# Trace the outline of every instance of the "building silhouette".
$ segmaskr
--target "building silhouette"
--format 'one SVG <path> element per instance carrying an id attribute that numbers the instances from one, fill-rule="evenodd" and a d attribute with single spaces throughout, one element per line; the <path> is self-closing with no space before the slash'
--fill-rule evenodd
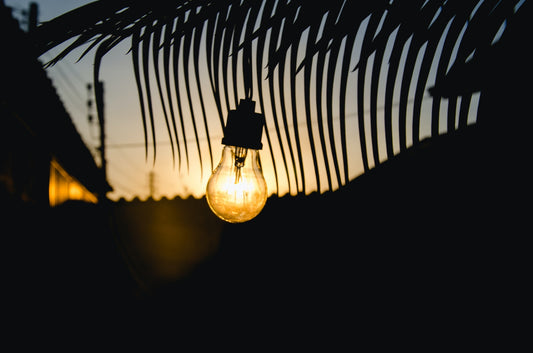
<path id="1" fill-rule="evenodd" d="M 3 50 L 0 67 L 2 71 L 0 85 L 0 192 L 2 203 L 30 203 L 45 206 L 56 205 L 69 199 L 97 202 L 98 198 L 104 197 L 110 187 L 81 138 L 54 87 L 36 56 L 26 33 L 21 30 L 17 21 L 12 18 L 10 8 L 0 3 L 0 21 Z"/>

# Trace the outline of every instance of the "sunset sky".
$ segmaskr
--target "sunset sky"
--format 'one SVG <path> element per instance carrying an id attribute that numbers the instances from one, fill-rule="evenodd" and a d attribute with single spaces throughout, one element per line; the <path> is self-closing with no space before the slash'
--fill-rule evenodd
<path id="1" fill-rule="evenodd" d="M 171 198 L 177 195 L 184 197 L 191 195 L 201 197 L 205 192 L 205 186 L 211 172 L 210 166 L 204 163 L 203 174 L 200 173 L 199 162 L 194 152 L 190 152 L 190 167 L 188 171 L 183 161 L 180 169 L 178 160 L 173 161 L 164 119 L 156 119 L 158 147 L 154 164 L 151 148 L 146 159 L 142 123 L 131 59 L 128 53 L 130 42 L 125 41 L 104 57 L 100 77 L 104 83 L 107 144 L 108 179 L 114 190 L 107 195 L 114 200 L 124 197 L 130 199 L 137 196 L 143 199 L 150 195 L 150 173 L 153 172 L 153 195 L 156 199 L 165 196 Z M 86 85 L 92 82 L 93 54 L 89 54 L 80 61 L 76 62 L 82 50 L 78 50 L 56 65 L 47 70 L 78 131 L 95 157 L 99 143 L 98 128 L 95 109 L 89 112 L 86 103 L 89 96 Z M 363 172 L 358 139 L 355 99 L 347 103 L 346 114 L 347 131 L 350 131 L 353 137 L 348 139 L 349 160 L 349 175 L 351 180 Z M 72 9 L 90 2 L 89 0 L 35 0 L 39 5 L 39 21 L 46 21 Z M 263 150 L 261 154 L 263 168 L 268 187 L 271 193 L 276 191 L 272 163 L 265 136 L 263 135 Z M 220 142 L 222 135 L 221 129 L 210 130 L 213 147 L 213 156 L 215 167 L 218 162 L 222 149 Z M 15 17 L 19 19 L 23 18 L 22 11 L 29 8 L 30 0 L 5 0 L 6 5 L 13 7 Z M 469 123 L 475 122 L 478 98 L 477 94 L 472 101 Z M 421 120 L 421 138 L 430 134 L 428 122 Z M 430 106 L 431 99 L 427 93 L 422 108 L 422 116 Z M 41 57 L 43 62 L 50 59 L 59 52 L 57 48 Z M 288 184 L 280 178 L 280 196 L 288 191 Z M 213 108 L 207 114 L 218 120 L 217 111 Z M 307 127 L 299 126 L 303 139 L 307 134 Z M 313 180 L 308 186 L 308 190 L 317 190 Z M 311 158 L 307 149 L 304 153 L 304 161 Z M 381 149 L 385 145 L 380 143 L 380 158 L 386 156 Z M 93 123 L 89 123 L 88 117 L 89 113 L 94 115 Z M 269 121 L 268 112 L 265 112 L 268 127 L 273 128 Z M 378 129 L 383 132 L 382 118 L 378 123 Z M 439 126 L 439 131 L 445 132 L 446 126 Z M 348 82 L 348 87 L 355 87 L 354 83 Z M 191 146 L 195 146 L 194 139 L 189 141 Z M 156 109 L 156 114 L 161 115 L 161 109 Z M 350 75 L 349 80 L 354 79 L 356 75 Z M 298 81 L 299 86 L 303 84 L 303 79 Z M 155 88 L 152 95 L 157 96 Z M 308 172 L 314 173 L 311 167 Z M 201 138 L 206 139 L 205 133 Z M 355 48 L 354 55 L 358 55 Z M 195 147 L 189 147 L 194 151 Z"/>

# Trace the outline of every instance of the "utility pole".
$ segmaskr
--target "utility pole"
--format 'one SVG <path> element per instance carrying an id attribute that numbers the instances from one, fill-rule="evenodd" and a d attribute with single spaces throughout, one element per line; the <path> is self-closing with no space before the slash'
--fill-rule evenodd
<path id="1" fill-rule="evenodd" d="M 101 161 L 101 168 L 103 179 L 107 182 L 107 165 L 105 143 L 105 120 L 104 97 L 104 84 L 102 81 L 98 81 L 94 87 L 95 91 L 96 105 L 98 119 L 99 123 L 100 133 L 100 144 L 99 148 Z"/>
<path id="2" fill-rule="evenodd" d="M 32 32 L 37 26 L 38 22 L 38 4 L 34 2 L 29 3 L 28 23 L 28 32 Z"/>
<path id="3" fill-rule="evenodd" d="M 100 192 L 104 199 L 107 192 L 112 191 L 112 187 L 107 183 L 107 168 L 105 136 L 105 120 L 104 97 L 104 91 L 103 82 L 99 81 L 94 88 L 94 96 L 96 100 L 96 108 L 98 117 L 99 127 L 100 146 L 95 149 L 98 151 L 100 162 L 100 170 L 104 185 L 102 190 Z M 93 85 L 89 82 L 87 85 L 88 98 L 87 103 L 89 125 L 93 123 L 93 117 L 92 110 L 93 104 L 92 93 Z"/>
<path id="4" fill-rule="evenodd" d="M 150 171 L 148 176 L 149 178 L 149 189 L 150 197 L 154 198 L 155 190 L 155 175 L 154 171 Z"/>

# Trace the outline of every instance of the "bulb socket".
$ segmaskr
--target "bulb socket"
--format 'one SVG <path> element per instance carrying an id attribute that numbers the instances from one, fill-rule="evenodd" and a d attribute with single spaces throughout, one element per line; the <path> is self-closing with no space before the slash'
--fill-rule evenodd
<path id="1" fill-rule="evenodd" d="M 255 113 L 255 101 L 248 99 L 241 99 L 236 110 L 230 110 L 227 118 L 226 125 L 224 129 L 224 136 L 222 140 L 222 144 L 230 146 L 234 146 L 257 150 L 262 149 L 262 141 L 261 143 L 263 127 L 265 123 L 265 119 L 263 114 Z"/>

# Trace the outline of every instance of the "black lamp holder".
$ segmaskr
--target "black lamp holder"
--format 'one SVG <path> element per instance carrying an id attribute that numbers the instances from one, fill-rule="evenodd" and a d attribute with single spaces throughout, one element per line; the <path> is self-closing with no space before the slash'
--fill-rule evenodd
<path id="1" fill-rule="evenodd" d="M 264 115 L 259 113 L 255 113 L 255 101 L 248 98 L 246 99 L 241 99 L 236 110 L 230 110 L 227 118 L 226 125 L 224 129 L 224 136 L 221 144 L 240 147 L 257 150 L 262 149 L 262 143 L 261 143 L 263 127 L 265 123 Z"/>

